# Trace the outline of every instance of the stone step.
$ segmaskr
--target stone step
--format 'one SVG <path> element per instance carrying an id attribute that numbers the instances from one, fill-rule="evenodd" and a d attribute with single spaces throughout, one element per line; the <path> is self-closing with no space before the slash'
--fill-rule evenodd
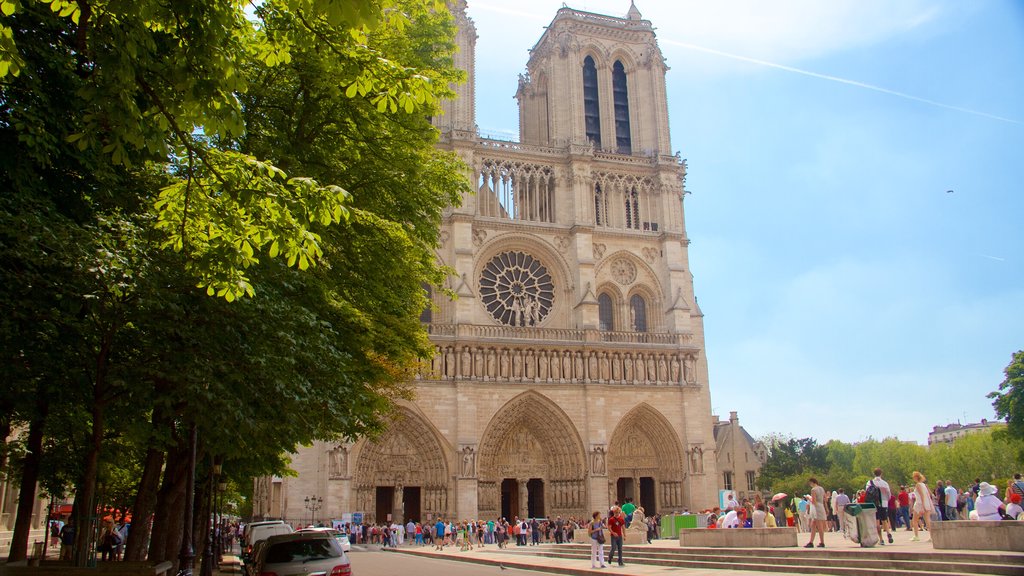
<path id="1" fill-rule="evenodd" d="M 1013 553 L 958 551 L 939 551 L 915 552 L 893 550 L 884 546 L 875 547 L 871 549 L 851 548 L 844 549 L 834 547 L 822 549 L 786 548 L 732 548 L 710 547 L 679 547 L 679 548 L 625 545 L 624 550 L 628 552 L 633 551 L 639 554 L 655 553 L 664 554 L 700 554 L 716 556 L 728 555 L 737 556 L 776 557 L 789 558 L 822 557 L 830 559 L 843 558 L 866 558 L 896 560 L 914 560 L 942 562 L 991 562 L 1010 565 L 1024 566 L 1024 554 Z M 590 545 L 572 544 L 540 546 L 542 550 L 581 550 L 589 554 Z"/>
<path id="2" fill-rule="evenodd" d="M 625 547 L 624 556 L 629 563 L 677 568 L 713 568 L 798 573 L 829 574 L 847 576 L 861 576 L 901 574 L 925 575 L 980 574 L 998 576 L 1012 576 L 1024 574 L 1024 557 L 1008 555 L 1008 563 L 1000 562 L 1000 555 L 908 553 L 890 552 L 877 556 L 873 553 L 853 552 L 832 555 L 830 550 L 792 550 L 788 551 L 759 549 L 655 549 L 642 547 Z M 533 552 L 536 556 L 584 561 L 590 558 L 589 546 L 560 546 Z"/>

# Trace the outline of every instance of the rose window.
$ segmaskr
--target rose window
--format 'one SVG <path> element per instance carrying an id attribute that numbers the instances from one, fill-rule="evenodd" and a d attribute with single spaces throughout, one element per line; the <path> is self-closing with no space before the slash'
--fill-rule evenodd
<path id="1" fill-rule="evenodd" d="M 498 255 L 491 259 L 484 268 L 480 280 L 481 301 L 495 320 L 507 326 L 537 326 L 547 317 L 553 304 L 554 286 L 550 275 L 542 263 L 527 253 L 515 251 L 510 251 Z"/>

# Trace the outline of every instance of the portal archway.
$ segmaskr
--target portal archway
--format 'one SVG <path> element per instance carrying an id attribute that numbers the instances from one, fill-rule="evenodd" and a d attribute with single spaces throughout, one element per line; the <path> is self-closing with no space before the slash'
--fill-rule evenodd
<path id="1" fill-rule="evenodd" d="M 608 468 L 610 496 L 612 501 L 624 502 L 629 497 L 649 515 L 681 508 L 683 502 L 682 481 L 684 472 L 681 444 L 668 420 L 658 411 L 648 404 L 642 403 L 635 407 L 622 418 L 614 431 L 608 453 Z"/>
<path id="2" fill-rule="evenodd" d="M 530 517 L 578 516 L 586 513 L 586 471 L 584 447 L 578 433 L 568 416 L 548 398 L 534 391 L 527 391 L 515 397 L 499 409 L 486 428 L 480 446 L 478 500 L 481 517 L 509 516 Z"/>
<path id="3" fill-rule="evenodd" d="M 359 450 L 354 478 L 357 508 L 364 512 L 364 522 L 385 522 L 389 513 L 396 522 L 419 521 L 449 515 L 449 467 L 445 445 L 439 433 L 425 418 L 408 407 L 399 406 L 388 430 L 377 440 L 363 440 Z"/>

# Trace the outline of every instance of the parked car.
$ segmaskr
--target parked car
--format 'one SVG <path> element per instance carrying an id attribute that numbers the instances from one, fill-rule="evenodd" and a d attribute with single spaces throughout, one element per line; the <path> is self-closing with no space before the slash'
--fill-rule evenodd
<path id="1" fill-rule="evenodd" d="M 341 544 L 343 551 L 347 553 L 350 552 L 351 548 L 350 540 L 348 535 L 334 528 L 328 527 L 318 527 L 308 526 L 310 527 L 300 529 L 299 532 L 320 532 L 330 534 Z"/>
<path id="2" fill-rule="evenodd" d="M 260 547 L 254 559 L 255 573 L 261 576 L 308 576 L 312 575 L 335 576 L 351 576 L 351 565 L 348 557 L 335 537 L 331 534 L 321 531 L 301 531 L 291 534 L 272 536 Z"/>
<path id="3" fill-rule="evenodd" d="M 280 520 L 274 521 L 255 522 L 246 526 L 245 531 L 245 544 L 242 551 L 242 560 L 244 564 L 249 565 L 254 557 L 255 545 L 260 542 L 274 535 L 287 534 L 293 533 L 294 529 L 289 525 Z"/>

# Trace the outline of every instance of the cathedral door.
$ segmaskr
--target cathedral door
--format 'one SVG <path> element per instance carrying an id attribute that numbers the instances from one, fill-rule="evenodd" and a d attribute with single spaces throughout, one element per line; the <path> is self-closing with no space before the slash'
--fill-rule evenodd
<path id="1" fill-rule="evenodd" d="M 375 522 L 382 523 L 389 520 L 393 510 L 395 490 L 394 486 L 378 486 L 376 489 Z"/>
<path id="2" fill-rule="evenodd" d="M 544 480 L 537 478 L 529 480 L 527 484 L 528 499 L 527 508 L 527 516 L 531 518 L 541 518 L 546 517 L 545 513 L 544 498 Z"/>
<path id="3" fill-rule="evenodd" d="M 403 522 L 408 522 L 411 520 L 414 522 L 422 522 L 421 511 L 421 488 L 417 486 L 412 487 L 406 486 L 403 491 Z"/>
<path id="4" fill-rule="evenodd" d="M 519 493 L 518 480 L 511 478 L 505 478 L 501 484 L 501 516 L 510 521 L 518 515 L 519 505 Z"/>
<path id="5" fill-rule="evenodd" d="M 624 504 L 627 498 L 631 498 L 636 502 L 636 495 L 632 477 L 619 477 L 616 482 L 616 500 L 620 506 Z"/>
<path id="6" fill-rule="evenodd" d="M 640 477 L 640 484 L 639 505 L 643 507 L 646 515 L 649 516 L 656 514 L 657 507 L 655 481 L 653 477 Z"/>

